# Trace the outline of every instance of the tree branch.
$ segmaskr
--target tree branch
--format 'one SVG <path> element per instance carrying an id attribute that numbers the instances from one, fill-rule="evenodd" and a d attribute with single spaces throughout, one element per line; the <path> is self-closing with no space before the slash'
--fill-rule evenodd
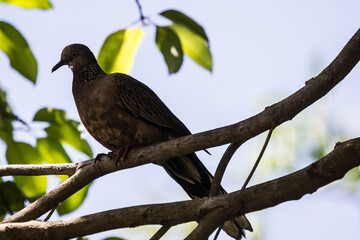
<path id="1" fill-rule="evenodd" d="M 304 109 L 322 97 L 340 82 L 352 69 L 360 59 L 360 30 L 358 30 L 330 65 L 316 77 L 307 82 L 305 86 L 287 98 L 267 108 L 260 113 L 254 116 L 235 124 L 209 131 L 179 138 L 142 148 L 134 149 L 130 151 L 127 157 L 127 161 L 123 161 L 116 167 L 113 161 L 106 157 L 94 164 L 94 162 L 89 160 L 78 164 L 76 172 L 68 179 L 32 204 L 6 219 L 2 222 L 12 222 L 27 221 L 35 219 L 48 211 L 96 178 L 115 171 L 142 165 L 149 163 L 160 163 L 169 158 L 194 152 L 199 150 L 234 142 L 244 142 L 267 130 L 275 127 L 286 121 L 291 119 Z"/>
<path id="2" fill-rule="evenodd" d="M 15 164 L 0 166 L 0 177 L 5 176 L 11 176 L 20 175 L 27 176 L 50 175 L 66 175 L 70 176 L 74 174 L 78 166 L 78 163 L 69 163 L 65 164 Z"/>
<path id="3" fill-rule="evenodd" d="M 306 194 L 315 192 L 317 189 L 343 177 L 348 171 L 355 167 L 360 165 L 360 138 L 356 138 L 336 145 L 333 151 L 321 159 L 306 167 L 298 171 L 283 177 L 257 185 L 226 195 L 222 195 L 211 198 L 205 198 L 172 203 L 145 205 L 112 210 L 70 219 L 51 222 L 42 222 L 34 221 L 18 223 L 8 223 L 0 224 L 0 239 L 40 239 L 45 236 L 49 239 L 65 239 L 92 234 L 98 232 L 112 229 L 138 226 L 151 224 L 174 225 L 185 222 L 194 221 L 201 221 L 211 215 L 216 214 L 222 218 L 221 222 L 236 216 L 256 211 L 275 206 L 283 202 L 291 200 L 297 200 Z M 216 228 L 217 222 L 213 224 L 212 228 Z M 261 199 L 261 201 L 254 201 L 254 199 Z"/>
<path id="4" fill-rule="evenodd" d="M 161 238 L 171 227 L 171 226 L 166 225 L 165 227 L 165 225 L 161 227 L 150 239 L 151 240 L 157 240 Z"/>
<path id="5" fill-rule="evenodd" d="M 136 3 L 139 11 L 140 16 L 140 20 L 143 24 L 144 23 L 144 19 L 145 19 L 142 9 L 142 7 L 139 1 L 140 0 L 135 0 Z"/>
<path id="6" fill-rule="evenodd" d="M 217 195 L 219 191 L 221 182 L 223 176 L 227 166 L 233 155 L 236 151 L 241 145 L 243 143 L 231 143 L 226 150 L 219 163 L 215 172 L 214 177 L 212 182 L 211 187 L 209 194 L 209 197 L 212 197 Z"/>
<path id="7" fill-rule="evenodd" d="M 274 129 L 270 129 L 267 136 L 263 146 L 257 159 L 250 173 L 244 183 L 241 189 L 245 189 L 248 184 L 250 181 L 258 165 L 259 164 L 262 157 L 265 151 L 271 137 L 273 130 Z"/>

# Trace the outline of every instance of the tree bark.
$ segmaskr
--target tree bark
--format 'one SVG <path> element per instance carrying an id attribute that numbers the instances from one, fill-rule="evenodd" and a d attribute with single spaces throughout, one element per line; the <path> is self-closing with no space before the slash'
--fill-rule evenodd
<path id="1" fill-rule="evenodd" d="M 51 236 L 73 237 L 121 227 L 131 227 L 148 224 L 159 224 L 167 226 L 190 221 L 199 221 L 200 227 L 193 232 L 199 236 L 207 235 L 213 230 L 214 226 L 204 227 L 202 217 L 209 214 L 218 218 L 215 225 L 235 216 L 274 206 L 282 202 L 299 199 L 305 194 L 314 192 L 320 187 L 343 177 L 345 173 L 354 167 L 359 166 L 360 150 L 360 138 L 354 139 L 337 145 L 333 151 L 325 157 L 305 168 L 281 178 L 226 195 L 183 202 L 132 207 L 104 212 L 72 219 L 52 222 L 43 222 L 29 221 L 36 219 L 63 201 L 95 179 L 112 172 L 149 163 L 157 163 L 173 157 L 229 143 L 242 143 L 267 130 L 272 129 L 289 120 L 326 94 L 340 82 L 360 60 L 360 30 L 358 30 L 335 59 L 318 76 L 307 81 L 304 87 L 285 99 L 266 108 L 261 113 L 235 124 L 220 128 L 196 134 L 133 150 L 127 155 L 127 160 L 120 162 L 117 167 L 112 160 L 104 156 L 98 163 L 91 160 L 65 167 L 64 164 L 55 166 L 32 166 L 32 173 L 20 170 L 25 166 L 10 166 L 0 167 L 0 176 L 20 174 L 25 175 L 58 174 L 72 175 L 67 180 L 33 203 L 5 220 L 0 226 L 0 239 L 15 239 L 19 236 L 24 240 L 26 235 L 40 239 Z"/>

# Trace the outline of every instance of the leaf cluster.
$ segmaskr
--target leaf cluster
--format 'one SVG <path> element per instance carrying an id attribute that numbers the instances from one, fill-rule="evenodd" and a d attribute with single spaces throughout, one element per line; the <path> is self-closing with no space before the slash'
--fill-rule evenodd
<path id="1" fill-rule="evenodd" d="M 176 10 L 165 10 L 158 15 L 171 21 L 172 25 L 161 26 L 152 22 L 150 18 L 146 17 L 141 20 L 147 19 L 150 23 L 145 23 L 139 27 L 135 28 L 128 28 L 117 31 L 109 35 L 104 42 L 101 48 L 98 58 L 99 65 L 108 73 L 118 72 L 129 73 L 131 69 L 136 53 L 144 36 L 143 26 L 150 25 L 154 25 L 156 29 L 155 42 L 163 57 L 167 65 L 169 74 L 175 73 L 179 71 L 183 63 L 184 53 L 192 59 L 199 65 L 207 70 L 212 71 L 212 56 L 210 51 L 208 38 L 202 26 L 186 15 Z"/>
<path id="2" fill-rule="evenodd" d="M 72 163 L 71 159 L 66 150 L 67 145 L 91 158 L 94 156 L 88 142 L 82 138 L 82 132 L 80 122 L 68 119 L 64 110 L 46 107 L 37 111 L 30 124 L 24 123 L 12 110 L 7 100 L 5 91 L 0 86 L 0 139 L 6 144 L 6 160 L 8 164 Z M 162 26 L 155 24 L 147 17 L 141 17 L 142 22 L 146 19 L 155 26 L 156 32 L 155 43 L 163 56 L 170 74 L 178 72 L 183 62 L 183 55 L 186 54 L 202 67 L 210 71 L 212 70 L 212 58 L 209 46 L 209 40 L 203 28 L 191 18 L 176 10 L 169 10 L 160 12 L 160 16 L 170 21 L 172 25 Z M 114 32 L 107 37 L 102 46 L 98 56 L 98 63 L 107 73 L 116 72 L 130 73 L 137 51 L 144 36 L 143 27 L 149 24 L 143 24 L 135 28 L 131 27 Z M 12 180 L 6 179 L 6 181 L 0 178 L 0 219 L 4 218 L 6 214 L 12 214 L 45 194 L 47 186 L 47 176 L 15 176 Z M 5 21 L 0 21 L 0 48 L 8 57 L 11 67 L 29 81 L 36 85 L 38 70 L 38 63 L 27 40 L 15 26 Z M 57 210 L 60 215 L 68 213 L 78 208 L 86 196 L 89 184 L 58 206 Z M 0 0 L 0 2 L 24 8 L 48 10 L 53 7 L 48 0 L 30 0 L 26 1 L 16 0 Z M 19 131 L 29 134 L 33 140 L 32 144 L 28 142 L 18 141 L 14 137 L 14 131 Z M 45 123 L 42 136 L 33 136 L 34 126 L 42 125 L 38 123 Z M 68 176 L 58 175 L 60 181 L 66 180 Z M 13 127 L 16 122 L 20 123 L 21 128 Z"/>

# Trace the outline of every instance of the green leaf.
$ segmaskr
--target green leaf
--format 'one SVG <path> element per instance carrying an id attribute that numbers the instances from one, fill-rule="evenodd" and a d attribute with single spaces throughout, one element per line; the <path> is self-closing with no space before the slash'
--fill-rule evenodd
<path id="1" fill-rule="evenodd" d="M 60 109 L 54 109 L 50 107 L 49 107 L 38 110 L 33 119 L 33 121 L 39 121 L 48 122 L 52 124 L 62 124 L 66 123 L 69 119 L 68 119 L 65 111 Z"/>
<path id="2" fill-rule="evenodd" d="M 15 29 L 12 25 L 2 21 L 0 21 L 0 49 L 4 51 L 7 56 L 9 57 L 11 66 L 26 78 L 35 83 L 37 75 L 37 63 L 34 57 L 28 44 L 24 38 L 19 31 Z"/>
<path id="3" fill-rule="evenodd" d="M 6 92 L 1 89 L 0 90 L 0 138 L 4 140 L 4 142 L 9 143 L 13 141 L 13 132 L 12 121 L 18 118 L 17 117 L 17 116 L 13 114 L 11 109 L 7 101 L 6 94 Z"/>
<path id="4" fill-rule="evenodd" d="M 182 25 L 190 30 L 204 39 L 208 42 L 209 41 L 205 32 L 202 26 L 201 26 L 192 19 L 184 14 L 178 11 L 174 10 L 168 10 L 161 13 L 159 14 L 161 15 L 164 17 L 165 17 L 177 24 Z"/>
<path id="5" fill-rule="evenodd" d="M 51 5 L 49 1 L 47 0 L 0 0 L 0 2 L 2 2 L 15 5 L 26 8 L 34 8 L 47 9 L 51 8 Z"/>
<path id="6" fill-rule="evenodd" d="M 156 38 L 155 40 L 158 47 L 162 54 L 168 67 L 169 73 L 176 73 L 180 68 L 182 64 L 183 60 L 183 52 L 179 37 L 178 36 L 174 31 L 167 27 L 159 27 L 158 25 L 156 33 Z"/>
<path id="7" fill-rule="evenodd" d="M 77 209 L 81 204 L 85 198 L 87 194 L 90 184 L 81 189 L 63 202 L 57 207 L 57 212 L 58 210 L 59 215 L 63 215 L 71 212 Z"/>
<path id="8" fill-rule="evenodd" d="M 86 140 L 84 140 L 82 136 L 82 132 L 80 129 L 80 123 L 76 121 L 68 119 L 65 111 L 57 109 L 47 108 L 43 108 L 38 111 L 35 115 L 33 120 L 38 121 L 49 122 L 50 126 L 44 129 L 48 133 L 48 137 L 60 143 L 65 143 L 84 153 L 88 156 L 92 158 L 93 156 L 92 150 Z"/>
<path id="9" fill-rule="evenodd" d="M 58 142 L 51 138 L 38 138 L 37 141 L 36 149 L 38 150 L 39 154 L 43 160 L 44 159 L 47 163 L 71 163 L 71 159 L 70 158 L 67 154 L 62 145 Z M 63 181 L 67 179 L 68 177 L 64 175 L 58 175 L 59 178 Z"/>
<path id="10" fill-rule="evenodd" d="M 91 158 L 93 157 L 92 151 L 88 143 L 81 137 L 81 133 L 79 132 L 78 128 L 80 124 L 75 122 L 61 125 L 51 125 L 44 130 L 47 132 L 49 138 L 53 138 L 55 140 L 59 142 L 68 144 L 73 147 L 77 150 L 84 153 Z"/>
<path id="11" fill-rule="evenodd" d="M 39 138 L 38 140 L 37 138 L 37 143 L 36 147 L 42 159 L 46 161 L 48 163 L 71 163 L 71 159 L 70 158 L 65 151 L 62 145 L 58 142 L 51 138 Z"/>
<path id="12" fill-rule="evenodd" d="M 133 64 L 134 58 L 140 43 L 144 35 L 143 31 L 139 29 L 125 29 L 113 33 L 108 36 L 104 42 L 99 53 L 98 59 L 97 59 L 100 66 L 105 72 L 110 73 L 117 72 L 126 73 L 130 73 Z"/>
<path id="13" fill-rule="evenodd" d="M 26 200 L 22 194 L 21 190 L 17 187 L 15 183 L 10 181 L 6 182 L 0 183 L 0 215 L 7 213 L 5 212 L 10 212 L 11 214 L 15 211 L 18 211 L 24 208 L 24 201 Z"/>
<path id="14" fill-rule="evenodd" d="M 188 28 L 182 25 L 178 24 L 174 24 L 169 26 L 172 30 L 176 32 L 180 39 L 183 51 L 195 61 L 206 69 L 212 72 L 212 57 L 207 40 L 192 31 Z"/>
<path id="15" fill-rule="evenodd" d="M 26 143 L 20 142 L 13 142 L 7 145 L 6 156 L 7 160 L 9 164 L 42 164 L 43 162 L 38 153 L 37 150 L 30 145 Z M 46 190 L 46 183 L 47 179 L 46 176 L 14 176 L 15 182 L 18 187 L 22 190 L 27 197 L 34 197 L 38 195 L 44 194 Z"/>

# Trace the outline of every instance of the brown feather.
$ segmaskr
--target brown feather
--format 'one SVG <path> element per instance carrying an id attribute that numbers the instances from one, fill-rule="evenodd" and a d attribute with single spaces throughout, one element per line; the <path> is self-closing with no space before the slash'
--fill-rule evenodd
<path id="1" fill-rule="evenodd" d="M 98 65 L 94 56 L 86 46 L 79 44 L 68 45 L 63 51 L 60 62 L 54 66 L 53 71 L 66 64 L 71 66 L 74 74 L 73 83 L 73 93 L 76 105 L 82 122 L 88 131 L 97 141 L 110 150 L 115 151 L 129 144 L 137 144 L 148 145 L 174 138 L 191 134 L 184 124 L 174 115 L 153 91 L 142 83 L 128 75 L 119 73 L 105 74 Z M 194 153 L 169 159 L 162 164 L 167 172 L 188 194 L 192 198 L 199 198 L 208 196 L 210 190 L 213 177 Z M 231 236 L 236 239 L 240 239 L 244 234 L 244 229 L 252 230 L 251 226 L 245 216 L 240 216 L 224 223 L 223 229 Z M 219 194 L 226 194 L 225 190 L 221 187 Z"/>

